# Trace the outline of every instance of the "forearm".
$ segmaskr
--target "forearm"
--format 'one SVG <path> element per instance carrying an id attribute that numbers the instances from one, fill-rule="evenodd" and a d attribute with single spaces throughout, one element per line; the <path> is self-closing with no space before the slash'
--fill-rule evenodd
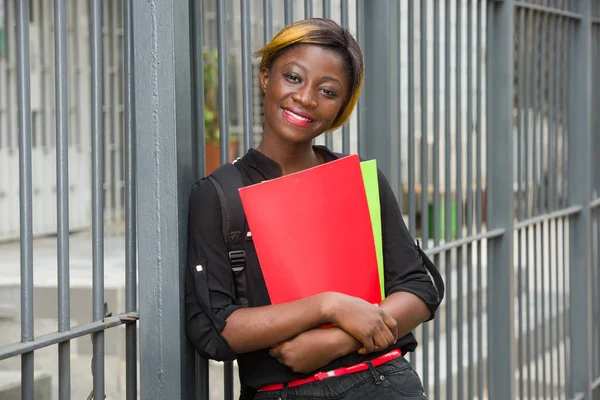
<path id="1" fill-rule="evenodd" d="M 429 319 L 431 312 L 423 301 L 417 296 L 411 293 L 405 292 L 396 292 L 389 296 L 380 304 L 380 308 L 382 309 L 397 321 L 398 338 L 402 337 L 412 331 L 425 321 Z"/>
<path id="2" fill-rule="evenodd" d="M 228 342 L 233 351 L 239 354 L 266 348 L 274 346 L 310 329 L 329 322 L 324 305 L 327 301 L 327 294 L 321 294 L 288 303 L 273 305 L 238 309 L 227 318 L 227 322 L 222 334 Z"/>
<path id="3" fill-rule="evenodd" d="M 380 304 L 380 308 L 382 309 L 397 321 L 397 330 L 398 334 L 397 338 L 400 338 L 412 331 L 429 318 L 430 311 L 422 300 L 417 296 L 407 292 L 398 292 L 389 296 Z M 341 329 L 337 328 L 333 328 L 314 338 L 317 340 L 322 340 L 329 343 L 332 347 L 337 349 L 336 358 L 344 356 L 362 349 L 361 354 L 364 350 L 362 344 L 349 334 Z"/>

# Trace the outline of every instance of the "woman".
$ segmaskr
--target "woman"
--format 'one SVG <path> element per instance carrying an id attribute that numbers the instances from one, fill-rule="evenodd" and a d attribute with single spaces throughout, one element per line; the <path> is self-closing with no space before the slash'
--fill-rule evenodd
<path id="1" fill-rule="evenodd" d="M 426 398 L 419 378 L 402 355 L 414 350 L 417 344 L 411 332 L 423 322 L 432 319 L 441 298 L 428 275 L 421 256 L 406 228 L 393 193 L 383 174 L 379 173 L 382 216 L 386 298 L 378 307 L 360 299 L 338 293 L 324 293 L 285 304 L 271 305 L 255 251 L 250 240 L 245 244 L 247 290 L 249 307 L 237 306 L 235 286 L 222 227 L 220 201 L 214 186 L 204 178 L 193 186 L 190 200 L 189 251 L 185 297 L 188 338 L 202 356 L 218 360 L 238 360 L 243 399 L 379 399 Z M 236 164 L 245 186 L 289 174 L 335 160 L 339 157 L 325 147 L 311 145 L 314 138 L 345 124 L 359 97 L 364 75 L 361 50 L 351 34 L 331 20 L 314 18 L 300 21 L 284 28 L 257 55 L 262 56 L 259 84 L 264 94 L 263 140 L 256 150 L 251 149 Z M 330 322 L 335 327 L 324 329 L 319 327 Z"/>

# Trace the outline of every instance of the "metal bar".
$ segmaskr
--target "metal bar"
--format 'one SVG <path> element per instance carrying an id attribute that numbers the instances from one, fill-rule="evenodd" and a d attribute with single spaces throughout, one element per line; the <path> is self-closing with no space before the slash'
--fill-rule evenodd
<path id="1" fill-rule="evenodd" d="M 194 94 L 194 134 L 196 175 L 196 179 L 200 179 L 206 175 L 206 158 L 205 135 L 204 112 L 205 103 L 204 94 L 204 62 L 203 39 L 203 24 L 204 20 L 203 1 L 195 1 L 191 3 L 193 18 L 193 68 L 195 89 Z M 208 371 L 204 371 L 204 376 L 208 381 Z"/>
<path id="2" fill-rule="evenodd" d="M 467 26 L 467 75 L 467 167 L 466 176 L 467 198 L 467 213 L 466 217 L 467 233 L 467 238 L 473 235 L 473 147 L 473 36 L 473 17 L 472 19 L 473 4 L 473 0 L 468 0 L 466 4 Z M 474 323 L 473 302 L 473 245 L 467 245 L 467 319 L 468 323 L 467 330 L 467 398 L 474 399 L 474 372 L 473 367 L 474 361 L 473 356 L 474 332 L 473 321 Z"/>
<path id="3" fill-rule="evenodd" d="M 555 219 L 555 241 L 554 245 L 555 253 L 555 287 L 556 299 L 555 303 L 556 313 L 556 351 L 557 357 L 556 368 L 558 383 L 557 381 L 558 394 L 558 398 L 562 399 L 561 383 L 562 379 L 561 366 L 564 362 L 561 362 L 561 356 L 560 345 L 561 341 L 560 318 L 559 319 L 560 311 L 560 274 L 559 251 L 565 251 L 559 247 L 559 222 L 560 218 L 557 219 Z M 563 332 L 562 340 L 565 340 L 565 333 L 563 328 Z M 563 309 L 563 314 L 567 311 Z"/>
<path id="4" fill-rule="evenodd" d="M 523 126 L 523 141 L 524 149 L 523 154 L 524 192 L 523 194 L 524 204 L 520 220 L 532 216 L 529 198 L 530 174 L 529 161 L 530 141 L 531 105 L 530 77 L 531 73 L 530 66 L 531 49 L 532 43 L 530 39 L 530 29 L 525 35 L 525 26 L 532 26 L 532 21 L 534 14 L 531 10 L 523 9 L 524 18 L 523 20 L 522 31 L 524 51 L 522 56 L 523 60 L 523 81 L 521 90 L 524 107 Z M 529 252 L 530 246 L 530 227 L 518 228 L 519 221 L 514 227 L 520 232 L 524 229 L 525 245 L 525 289 L 525 322 L 526 330 L 525 363 L 527 374 L 527 396 L 532 398 L 533 394 L 532 384 L 533 385 L 531 362 L 532 349 L 531 330 L 531 288 L 530 277 L 531 273 Z"/>
<path id="5" fill-rule="evenodd" d="M 600 207 L 600 198 L 597 198 L 589 202 L 589 208 L 591 209 Z"/>
<path id="6" fill-rule="evenodd" d="M 556 133 L 556 119 L 557 111 L 555 106 L 557 101 L 556 78 L 557 74 L 555 69 L 558 62 L 557 51 L 557 41 L 556 36 L 558 31 L 557 26 L 560 18 L 550 19 L 549 47 L 548 80 L 549 89 L 548 96 L 548 121 L 549 125 L 548 150 L 548 174 L 548 204 L 549 210 L 554 210 L 558 208 L 557 204 L 556 177 L 557 160 Z"/>
<path id="7" fill-rule="evenodd" d="M 524 1 L 515 1 L 515 7 L 523 8 L 542 13 L 549 15 L 561 16 L 577 20 L 581 20 L 582 17 L 581 14 L 564 10 L 557 8 L 540 5 L 531 3 Z"/>
<path id="8" fill-rule="evenodd" d="M 524 46 L 526 50 L 524 57 L 524 69 L 526 76 L 524 83 L 524 102 L 525 106 L 524 129 L 524 141 L 525 149 L 523 158 L 524 168 L 524 210 L 523 217 L 526 218 L 531 216 L 533 212 L 530 203 L 530 196 L 529 192 L 531 172 L 529 160 L 530 146 L 530 126 L 533 121 L 531 95 L 531 86 L 533 83 L 533 79 L 531 79 L 531 68 L 534 68 L 531 59 L 533 53 L 531 47 L 536 45 L 531 41 L 531 35 L 532 31 L 528 28 L 527 33 L 524 37 Z M 527 9 L 523 9 L 526 16 L 526 22 L 525 26 L 533 26 L 534 12 Z M 531 384 L 531 379 L 528 377 L 529 385 Z M 530 367 L 528 363 L 528 372 Z M 530 63 L 532 66 L 530 69 Z"/>
<path id="9" fill-rule="evenodd" d="M 343 154 L 350 154 L 350 134 L 349 123 L 347 123 L 342 126 L 342 150 Z M 348 0 L 341 0 L 341 26 L 348 29 L 349 27 L 349 13 Z"/>
<path id="10" fill-rule="evenodd" d="M 358 136 L 358 141 L 357 145 L 359 155 L 365 150 L 367 141 L 366 122 L 366 108 L 364 100 L 364 93 L 359 99 L 357 103 L 357 114 Z M 365 48 L 366 40 L 365 30 L 366 24 L 364 12 L 365 12 L 365 4 L 364 0 L 356 0 L 356 10 L 357 38 L 358 43 L 361 48 Z"/>
<path id="11" fill-rule="evenodd" d="M 131 313 L 137 310 L 137 260 L 136 247 L 137 243 L 136 226 L 137 204 L 136 191 L 136 151 L 134 67 L 133 63 L 134 53 L 133 30 L 133 9 L 132 0 L 125 0 L 123 4 L 123 37 L 124 83 L 125 169 L 125 254 L 126 312 Z M 137 323 L 128 323 L 126 327 L 126 400 L 137 399 Z"/>
<path id="12" fill-rule="evenodd" d="M 322 11 L 323 18 L 327 18 L 330 19 L 331 17 L 331 0 L 322 0 L 323 12 Z M 332 149 L 333 147 L 333 132 L 330 132 L 325 135 L 325 144 L 327 148 Z"/>
<path id="13" fill-rule="evenodd" d="M 426 252 L 430 255 L 435 255 L 435 254 L 448 252 L 450 250 L 464 246 L 483 240 L 489 240 L 498 238 L 507 233 L 506 229 L 500 228 L 495 229 L 483 232 L 467 237 L 457 240 L 445 243 L 445 244 L 431 248 Z"/>
<path id="14" fill-rule="evenodd" d="M 188 220 L 189 189 L 194 181 L 193 155 L 192 68 L 191 58 L 189 0 L 145 2 L 133 1 L 133 40 L 135 44 L 134 67 L 136 98 L 146 100 L 136 102 L 136 131 L 144 134 L 137 137 L 137 195 L 142 201 L 138 201 L 138 262 L 140 266 L 139 285 L 139 306 L 141 318 L 139 324 L 140 398 L 165 398 L 190 399 L 195 397 L 194 353 L 185 334 L 185 319 L 183 291 L 173 289 L 182 287 L 187 259 L 187 224 L 181 222 Z"/>
<path id="15" fill-rule="evenodd" d="M 104 221 L 114 221 L 114 215 L 113 190 L 114 186 L 112 170 L 113 170 L 111 137 L 114 131 L 112 125 L 113 121 L 111 111 L 114 107 L 111 97 L 111 69 L 110 60 L 111 56 L 110 35 L 110 24 L 112 20 L 110 16 L 110 1 L 100 1 L 101 12 L 101 21 L 100 25 L 101 35 L 102 56 L 100 59 L 100 68 L 102 75 L 102 96 L 100 97 L 102 125 L 103 147 L 102 170 L 103 178 L 103 187 L 104 193 L 103 197 L 102 212 Z M 92 59 L 94 53 L 90 53 Z"/>
<path id="16" fill-rule="evenodd" d="M 312 18 L 313 16 L 313 4 L 312 0 L 304 0 L 304 11 L 305 19 Z"/>
<path id="17" fill-rule="evenodd" d="M 414 2 L 409 2 L 408 7 L 408 21 L 407 25 L 408 33 L 408 60 L 409 64 L 408 71 L 408 162 L 408 183 L 409 205 L 409 229 L 412 236 L 416 235 L 416 203 L 415 180 L 415 120 L 414 116 L 415 108 L 415 95 L 414 91 L 415 84 L 414 67 L 415 54 L 414 45 L 415 21 L 414 10 L 415 6 Z"/>
<path id="18" fill-rule="evenodd" d="M 269 43 L 273 35 L 273 29 L 272 6 L 272 0 L 263 0 L 263 12 L 264 34 L 264 40 L 265 44 Z"/>
<path id="19" fill-rule="evenodd" d="M 123 86 L 122 75 L 122 60 L 119 59 L 120 54 L 119 45 L 123 46 L 123 25 L 119 26 L 119 16 L 122 16 L 122 8 L 120 2 L 113 2 L 112 7 L 112 27 L 111 31 L 112 61 L 112 98 L 113 104 L 112 108 L 113 112 L 113 160 L 114 204 L 115 210 L 114 215 L 115 221 L 123 221 L 123 198 L 122 189 L 124 185 L 122 172 L 124 167 L 122 164 L 124 150 L 122 145 L 124 137 L 123 129 L 123 125 L 118 122 L 123 121 L 123 99 L 119 89 Z"/>
<path id="20" fill-rule="evenodd" d="M 322 0 L 323 10 L 323 18 L 331 18 L 331 0 Z"/>
<path id="21" fill-rule="evenodd" d="M 57 278 L 58 286 L 58 329 L 60 333 L 70 330 L 69 249 L 69 209 L 68 150 L 69 146 L 68 125 L 67 74 L 67 28 L 65 0 L 55 0 L 54 5 L 55 68 L 56 139 L 57 190 L 57 252 L 58 274 Z M 70 399 L 70 341 L 59 343 L 58 355 L 59 373 L 59 399 Z"/>
<path id="22" fill-rule="evenodd" d="M 252 76 L 251 53 L 251 34 L 250 30 L 251 20 L 251 13 L 249 0 L 241 0 L 241 18 L 242 40 L 242 74 L 243 108 L 243 124 L 244 128 L 243 137 L 243 153 L 253 146 L 253 136 L 252 89 Z"/>
<path id="23" fill-rule="evenodd" d="M 555 124 L 554 120 L 556 113 L 553 106 L 555 97 L 554 76 L 554 66 L 556 65 L 554 36 L 555 26 L 558 20 L 550 17 L 548 22 L 549 24 L 548 47 L 549 51 L 548 62 L 548 87 L 547 114 L 548 123 L 547 156 L 548 208 L 548 210 L 555 210 L 556 196 L 553 181 L 553 173 L 556 160 L 551 153 L 553 149 Z M 549 366 L 549 373 L 550 383 L 554 388 L 554 367 L 556 364 L 554 361 L 554 333 L 552 321 L 553 310 L 552 293 L 553 264 L 551 255 L 553 248 L 551 244 L 552 240 L 553 224 L 554 220 L 550 220 L 547 225 L 548 229 L 548 287 L 547 291 L 548 295 L 548 321 L 550 352 Z M 550 398 L 554 400 L 554 391 L 550 390 Z"/>
<path id="24" fill-rule="evenodd" d="M 455 33 L 456 37 L 455 42 L 456 71 L 455 76 L 456 81 L 455 92 L 455 121 L 456 127 L 455 140 L 456 162 L 456 234 L 459 239 L 463 237 L 463 222 L 462 218 L 463 202 L 463 158 L 462 143 L 463 129 L 462 125 L 463 105 L 463 100 L 462 96 L 463 86 L 462 80 L 463 58 L 462 46 L 463 10 L 464 2 L 460 0 L 456 0 L 456 24 Z M 464 398 L 463 377 L 463 354 L 464 340 L 463 323 L 457 323 L 457 362 L 458 366 L 457 375 L 457 398 Z M 463 262 L 463 245 L 457 248 L 457 298 L 456 302 L 457 310 L 457 321 L 463 321 L 463 271 L 464 267 Z"/>
<path id="25" fill-rule="evenodd" d="M 401 44 L 398 40 L 396 51 L 395 69 L 396 67 L 399 73 L 395 74 L 392 74 L 391 79 L 395 79 L 396 87 L 396 98 L 397 106 L 396 108 L 397 112 L 392 113 L 391 117 L 397 125 L 399 129 L 402 129 L 403 92 L 402 87 L 402 83 L 405 78 L 401 66 L 402 64 L 401 59 L 402 57 Z M 397 199 L 400 210 L 404 210 L 403 204 L 404 190 L 403 168 L 402 161 L 404 135 L 399 133 L 397 136 L 397 140 L 396 147 L 398 156 L 396 162 L 397 162 L 396 189 Z M 397 6 L 396 33 L 398 38 L 402 38 L 402 26 L 403 14 L 402 5 Z"/>
<path id="26" fill-rule="evenodd" d="M 10 345 L 4 346 L 0 349 L 0 361 L 16 356 L 25 354 L 63 342 L 65 342 L 94 333 L 125 324 L 139 319 L 139 312 L 121 314 L 105 318 L 104 321 L 97 321 L 79 325 L 73 327 L 69 330 L 64 332 L 55 332 L 38 336 L 31 341 L 15 343 Z"/>
<path id="27" fill-rule="evenodd" d="M 390 134 L 390 119 L 391 109 L 389 80 L 390 72 L 390 58 L 396 57 L 391 53 L 395 51 L 388 33 L 393 29 L 391 19 L 395 14 L 394 7 L 398 7 L 398 2 L 391 0 L 383 0 L 379 2 L 373 2 L 367 1 L 363 2 L 364 12 L 357 12 L 364 15 L 359 25 L 359 30 L 363 22 L 364 36 L 360 46 L 364 49 L 365 71 L 365 83 L 361 101 L 368 105 L 364 117 L 359 123 L 369 128 L 369 135 L 365 137 L 364 130 L 359 137 L 359 153 L 367 159 L 377 158 L 378 167 L 382 170 L 388 179 L 390 179 L 391 167 Z M 365 46 L 364 43 L 378 43 L 378 46 Z"/>
<path id="28" fill-rule="evenodd" d="M 420 45 L 420 89 L 421 111 L 421 172 L 421 236 L 424 249 L 428 248 L 429 235 L 428 205 L 429 207 L 428 193 L 429 189 L 428 170 L 428 146 L 429 132 L 427 123 L 429 117 L 427 103 L 429 99 L 428 92 L 428 75 L 427 77 L 428 59 L 427 55 L 428 49 L 428 17 L 427 0 L 422 0 L 420 4 L 420 9 L 419 13 L 420 19 L 419 28 L 421 32 Z M 422 334 L 423 375 L 422 376 L 423 384 L 426 391 L 429 391 L 429 361 L 430 357 L 429 340 L 429 324 L 424 324 L 421 326 Z"/>
<path id="29" fill-rule="evenodd" d="M 220 156 L 221 164 L 228 162 L 230 157 L 229 146 L 229 127 L 228 72 L 228 49 L 227 26 L 227 4 L 223 1 L 217 1 L 217 20 L 218 42 L 218 69 L 219 111 L 219 126 L 220 148 Z"/>
<path id="30" fill-rule="evenodd" d="M 591 337 L 591 323 L 592 319 L 590 302 L 592 265 L 590 240 L 589 240 L 591 212 L 589 203 L 592 198 L 591 188 L 592 184 L 592 122 L 593 112 L 598 110 L 592 110 L 592 53 L 591 0 L 581 0 L 577 2 L 582 18 L 581 22 L 575 25 L 572 47 L 572 60 L 578 60 L 573 63 L 571 89 L 569 95 L 569 111 L 568 174 L 568 199 L 570 204 L 583 204 L 582 212 L 570 219 L 569 255 L 570 273 L 570 308 L 578 311 L 570 313 L 571 319 L 570 339 L 572 388 L 575 393 L 580 392 L 585 394 L 585 398 L 591 398 L 591 360 L 590 349 L 592 344 Z"/>
<path id="31" fill-rule="evenodd" d="M 561 218 L 562 224 L 562 228 L 561 232 L 562 238 L 561 244 L 563 249 L 562 254 L 562 273 L 561 280 L 563 283 L 562 297 L 563 311 L 563 329 L 565 340 L 563 348 L 564 357 L 563 366 L 564 364 L 563 370 L 565 374 L 565 398 L 567 397 L 571 389 L 571 384 L 572 380 L 568 373 L 569 365 L 569 351 L 566 339 L 568 335 L 568 331 L 569 327 L 567 323 L 567 277 L 566 250 L 566 241 L 567 235 L 565 226 L 568 219 L 566 218 Z"/>
<path id="32" fill-rule="evenodd" d="M 434 192 L 433 223 L 433 229 L 434 247 L 440 246 L 440 205 L 441 201 L 440 186 L 440 169 L 439 165 L 440 151 L 440 94 L 441 94 L 440 81 L 440 2 L 434 1 L 433 6 L 433 108 L 433 185 Z M 441 352 L 440 339 L 440 318 L 434 318 L 434 325 L 433 329 L 434 333 L 433 345 L 434 349 L 434 361 L 433 365 L 434 373 L 434 393 L 433 398 L 439 399 L 441 394 L 440 375 Z M 439 267 L 441 262 L 441 257 L 436 256 L 434 260 Z M 397 154 L 401 155 L 400 150 Z M 399 189 L 402 190 L 401 184 Z"/>
<path id="33" fill-rule="evenodd" d="M 31 116 L 30 79 L 29 30 L 29 1 L 15 0 L 17 70 L 18 105 L 19 149 L 19 188 L 20 222 L 21 300 L 21 342 L 31 342 L 34 338 L 33 297 L 34 293 L 33 284 L 33 236 L 32 213 L 32 139 Z M 22 354 L 21 361 L 21 397 L 25 400 L 32 400 L 34 396 L 34 354 L 31 352 Z"/>
<path id="34" fill-rule="evenodd" d="M 445 174 L 445 204 L 444 208 L 445 224 L 444 240 L 446 243 L 452 240 L 451 180 L 451 133 L 450 129 L 451 85 L 451 64 L 450 48 L 451 44 L 450 40 L 451 36 L 451 18 L 450 1 L 446 0 L 444 7 L 444 37 L 445 41 L 444 64 L 445 73 L 444 80 L 444 140 L 445 150 L 444 154 Z M 452 327 L 453 323 L 452 314 L 452 306 L 451 302 L 446 302 L 446 319 L 445 323 L 446 337 L 446 398 L 450 399 L 454 398 L 453 393 L 453 354 Z M 446 298 L 452 299 L 452 272 L 451 251 L 446 251 L 445 256 Z M 408 68 L 410 73 L 412 68 Z"/>
<path id="35" fill-rule="evenodd" d="M 487 138 L 488 180 L 495 183 L 488 187 L 487 223 L 490 228 L 505 228 L 507 234 L 488 241 L 488 265 L 494 266 L 488 270 L 488 316 L 495 316 L 488 319 L 488 356 L 489 398 L 510 399 L 515 397 L 514 381 L 516 353 L 514 335 L 514 319 L 513 315 L 515 287 L 513 247 L 514 219 L 513 172 L 513 115 L 514 35 L 505 35 L 514 29 L 514 1 L 506 0 L 502 2 L 489 3 L 488 22 L 487 48 L 495 50 L 488 54 L 488 69 L 486 89 L 488 95 L 486 101 L 487 108 L 486 113 L 487 126 L 489 134 Z"/>
<path id="36" fill-rule="evenodd" d="M 562 42 L 563 61 L 562 70 L 563 70 L 562 83 L 563 90 L 561 119 L 562 121 L 562 168 L 561 191 L 563 194 L 563 198 L 561 206 L 567 205 L 566 186 L 566 176 L 568 171 L 567 156 L 567 151 L 565 151 L 567 144 L 568 121 L 569 119 L 567 106 L 568 102 L 569 74 L 571 71 L 571 65 L 569 62 L 569 54 L 571 38 L 572 24 L 569 20 L 564 19 L 565 24 Z"/>
<path id="37" fill-rule="evenodd" d="M 103 80 L 102 63 L 103 57 L 102 34 L 102 2 L 98 0 L 90 0 L 90 54 L 92 54 L 91 72 L 92 86 L 91 98 L 92 108 L 91 112 L 92 124 L 92 208 L 93 276 L 93 321 L 102 321 L 104 317 L 104 195 L 103 183 L 104 178 L 103 113 Z M 105 387 L 104 376 L 104 332 L 100 331 L 93 334 L 93 386 L 94 398 L 103 399 Z"/>
<path id="38" fill-rule="evenodd" d="M 538 215 L 539 209 L 538 205 L 539 200 L 538 185 L 538 163 L 537 159 L 538 151 L 538 96 L 539 92 L 538 83 L 539 51 L 539 47 L 538 38 L 539 34 L 540 18 L 536 13 L 532 13 L 533 17 L 533 37 L 532 41 L 533 47 L 533 61 L 532 68 L 533 72 L 532 89 L 532 111 L 533 115 L 532 120 L 532 201 L 532 212 L 534 216 Z"/>
<path id="39" fill-rule="evenodd" d="M 414 63 L 415 57 L 414 45 L 415 21 L 414 2 L 409 2 L 408 7 L 408 21 L 407 25 L 408 33 L 408 58 L 409 62 L 408 75 L 408 88 L 409 92 L 408 99 L 408 186 L 409 206 L 408 210 L 409 230 L 412 237 L 416 236 L 416 203 L 415 176 L 416 172 L 415 163 L 415 114 L 415 82 L 414 71 L 415 67 Z M 410 362 L 416 369 L 416 357 L 413 351 L 410 355 Z"/>
<path id="40" fill-rule="evenodd" d="M 224 364 L 224 400 L 234 400 L 234 391 L 233 386 L 234 388 L 233 377 L 233 362 L 227 360 Z"/>
<path id="41" fill-rule="evenodd" d="M 529 225 L 534 225 L 543 222 L 545 222 L 551 219 L 559 217 L 567 217 L 578 213 L 582 211 L 583 206 L 573 206 L 554 211 L 541 215 L 535 217 L 529 218 L 525 220 L 516 222 L 514 227 L 517 229 L 523 228 Z"/>
<path id="42" fill-rule="evenodd" d="M 525 10 L 518 10 L 519 20 L 519 26 L 518 59 L 519 60 L 518 81 L 517 110 L 518 114 L 517 121 L 517 160 L 516 164 L 517 170 L 517 220 L 523 219 L 522 202 L 522 146 L 523 142 L 522 137 L 524 110 L 523 102 L 524 98 L 523 94 L 524 84 L 524 59 L 526 58 L 527 50 L 524 46 L 525 42 L 524 38 L 525 26 Z M 522 245 L 522 230 L 516 228 L 517 238 L 517 269 L 518 273 L 517 278 L 517 293 L 518 307 L 517 330 L 519 339 L 518 342 L 518 362 L 517 366 L 519 373 L 519 398 L 524 400 L 524 341 L 522 337 L 523 331 L 523 306 L 523 271 L 522 260 L 523 256 Z"/>
<path id="43" fill-rule="evenodd" d="M 483 159 L 482 155 L 484 151 L 482 138 L 484 122 L 482 102 L 483 104 L 482 78 L 483 62 L 483 26 L 484 0 L 477 0 L 477 24 L 476 28 L 477 34 L 476 57 L 477 61 L 476 66 L 476 116 L 477 122 L 476 145 L 476 232 L 481 233 L 483 229 L 483 184 L 482 179 Z M 484 379 L 483 366 L 484 362 L 483 349 L 483 296 L 481 288 L 483 287 L 482 244 L 481 239 L 476 242 L 477 261 L 477 274 L 476 278 L 478 290 L 476 300 L 477 318 L 477 395 L 479 399 L 483 399 Z"/>
<path id="44" fill-rule="evenodd" d="M 289 25 L 290 24 L 294 21 L 293 14 L 293 0 L 284 0 L 284 21 L 285 25 Z"/>
<path id="45" fill-rule="evenodd" d="M 194 158 L 196 165 L 196 170 L 195 179 L 199 179 L 205 176 L 206 172 L 206 154 L 205 141 L 204 108 L 204 71 L 203 48 L 203 1 L 195 1 L 191 3 L 193 18 L 193 69 L 193 73 L 195 86 L 195 90 L 193 95 L 194 101 L 194 126 L 195 132 L 194 136 L 195 150 Z M 194 355 L 195 364 L 196 396 L 202 398 L 209 398 L 209 367 L 208 360 L 201 357 L 197 354 Z"/>

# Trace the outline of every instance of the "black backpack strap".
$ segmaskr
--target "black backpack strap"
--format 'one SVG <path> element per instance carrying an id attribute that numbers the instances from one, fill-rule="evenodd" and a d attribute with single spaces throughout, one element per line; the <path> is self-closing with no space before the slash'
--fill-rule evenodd
<path id="1" fill-rule="evenodd" d="M 424 265 L 432 277 L 436 288 L 438 292 L 439 299 L 440 303 L 443 299 L 445 292 L 445 288 L 443 280 L 439 271 L 435 265 L 425 253 L 421 248 L 418 239 L 415 246 L 420 255 Z"/>
<path id="2" fill-rule="evenodd" d="M 219 199 L 221 208 L 223 236 L 228 250 L 228 255 L 234 279 L 236 294 L 236 303 L 244 307 L 248 307 L 248 301 L 245 269 L 246 265 L 246 256 L 244 248 L 245 228 L 246 222 L 245 215 L 239 194 L 238 189 L 244 186 L 240 171 L 232 164 L 227 163 L 220 167 L 207 177 L 216 189 Z"/>

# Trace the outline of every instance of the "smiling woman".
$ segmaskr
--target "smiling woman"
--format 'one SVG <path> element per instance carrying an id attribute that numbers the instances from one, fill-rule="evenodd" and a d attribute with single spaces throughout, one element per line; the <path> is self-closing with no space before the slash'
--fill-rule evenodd
<path id="1" fill-rule="evenodd" d="M 185 290 L 187 335 L 200 355 L 217 360 L 238 360 L 243 399 L 354 399 L 375 398 L 380 399 L 425 398 L 420 380 L 403 355 L 417 347 L 417 341 L 410 331 L 433 317 L 441 299 L 426 270 L 419 252 L 405 225 L 393 192 L 384 175 L 379 175 L 386 299 L 378 307 L 361 299 L 338 293 L 325 293 L 283 304 L 271 305 L 254 247 L 241 211 L 235 213 L 231 203 L 239 204 L 238 188 L 276 178 L 335 160 L 342 156 L 322 146 L 312 146 L 313 139 L 344 124 L 351 114 L 360 94 L 364 73 L 362 53 L 352 34 L 329 19 L 307 19 L 287 26 L 255 55 L 262 57 L 259 83 L 264 95 L 263 140 L 257 149 L 250 149 L 237 163 L 225 165 L 193 186 L 190 199 L 188 260 Z M 326 324 L 333 324 L 329 329 L 317 328 Z M 223 196 L 227 190 L 232 197 Z"/>

